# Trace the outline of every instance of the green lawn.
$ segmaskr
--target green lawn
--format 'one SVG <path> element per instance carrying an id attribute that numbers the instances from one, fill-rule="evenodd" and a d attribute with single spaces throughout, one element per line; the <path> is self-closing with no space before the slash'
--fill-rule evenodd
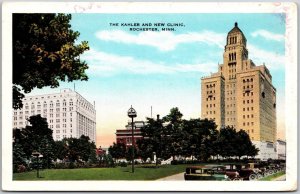
<path id="1" fill-rule="evenodd" d="M 41 178 L 36 178 L 36 171 L 29 172 L 23 173 L 13 173 L 13 180 L 38 180 L 42 181 L 47 180 L 153 180 L 168 176 L 182 172 L 184 172 L 187 165 L 165 165 L 158 168 L 136 168 L 134 173 L 131 172 L 131 166 L 126 167 L 106 168 L 92 168 L 70 169 L 59 169 L 41 170 L 40 173 Z"/>
<path id="2" fill-rule="evenodd" d="M 286 173 L 282 171 L 277 173 L 276 173 L 272 175 L 259 179 L 259 180 L 266 181 L 272 181 L 272 180 L 285 174 Z"/>

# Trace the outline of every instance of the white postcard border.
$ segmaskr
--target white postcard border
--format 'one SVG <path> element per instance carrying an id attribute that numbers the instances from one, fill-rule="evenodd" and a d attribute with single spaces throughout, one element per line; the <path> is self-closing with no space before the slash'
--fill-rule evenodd
<path id="1" fill-rule="evenodd" d="M 89 3 L 84 2 L 4 2 L 2 9 L 2 39 L 3 43 L 2 48 L 2 88 L 3 92 L 2 101 L 2 113 L 3 117 L 2 130 L 2 190 L 25 191 L 275 191 L 294 190 L 297 186 L 297 88 L 297 24 L 297 8 L 295 3 L 283 3 L 275 2 L 271 3 L 257 2 L 248 2 L 244 3 L 238 2 L 226 3 L 214 2 L 210 3 L 198 2 L 191 2 L 187 3 L 179 2 L 133 2 L 129 3 L 123 2 L 104 2 L 100 3 L 94 2 Z M 217 182 L 209 181 L 205 182 L 161 181 L 57 181 L 12 181 L 12 129 L 12 92 L 9 92 L 12 88 L 12 13 L 61 13 L 59 12 L 70 13 L 285 13 L 287 18 L 286 23 L 286 111 L 286 126 L 287 158 L 286 181 L 268 182 L 263 181 L 223 182 Z"/>

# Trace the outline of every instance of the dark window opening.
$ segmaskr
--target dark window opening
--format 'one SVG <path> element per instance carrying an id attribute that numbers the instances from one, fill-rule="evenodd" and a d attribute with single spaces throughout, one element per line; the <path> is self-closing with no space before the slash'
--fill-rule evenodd
<path id="1" fill-rule="evenodd" d="M 262 92 L 262 97 L 265 98 L 265 94 L 266 93 Z"/>

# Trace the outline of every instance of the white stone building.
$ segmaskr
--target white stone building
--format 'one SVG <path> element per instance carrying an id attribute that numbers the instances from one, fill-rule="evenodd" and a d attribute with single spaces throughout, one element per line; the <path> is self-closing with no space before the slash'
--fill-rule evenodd
<path id="1" fill-rule="evenodd" d="M 252 141 L 255 146 L 259 149 L 259 153 L 258 154 L 255 158 L 257 158 L 263 161 L 267 161 L 269 159 L 277 159 L 276 146 L 277 145 L 272 142 L 266 141 Z"/>
<path id="2" fill-rule="evenodd" d="M 277 155 L 277 159 L 282 160 L 286 160 L 286 141 L 285 141 L 278 139 L 276 143 Z"/>
<path id="3" fill-rule="evenodd" d="M 23 109 L 13 110 L 13 128 L 24 128 L 25 126 L 30 124 L 27 120 L 30 116 L 40 114 L 42 117 L 47 118 L 48 125 L 53 131 L 53 140 L 61 140 L 64 138 L 73 137 L 78 138 L 82 135 L 89 136 L 90 139 L 96 143 L 96 113 L 95 106 L 89 102 L 78 93 L 69 89 L 63 89 L 58 93 L 49 94 L 30 96 L 26 96 L 23 100 Z"/>

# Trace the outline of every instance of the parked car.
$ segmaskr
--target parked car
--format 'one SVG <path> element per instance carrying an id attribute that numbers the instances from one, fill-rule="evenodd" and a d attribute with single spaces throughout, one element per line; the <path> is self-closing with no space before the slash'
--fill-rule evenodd
<path id="1" fill-rule="evenodd" d="M 192 167 L 187 167 L 184 176 L 185 180 L 200 180 L 204 181 L 209 180 L 227 180 L 228 178 L 224 171 L 223 170 L 222 172 L 220 167 L 218 172 L 218 169 L 215 165 L 214 167 L 210 166 L 190 166 Z"/>
<path id="2" fill-rule="evenodd" d="M 238 177 L 235 178 L 238 180 L 254 180 L 258 179 L 258 176 L 256 171 L 250 168 L 248 164 L 238 163 L 230 163 L 225 165 L 226 169 L 226 172 L 233 172 L 238 173 Z"/>

